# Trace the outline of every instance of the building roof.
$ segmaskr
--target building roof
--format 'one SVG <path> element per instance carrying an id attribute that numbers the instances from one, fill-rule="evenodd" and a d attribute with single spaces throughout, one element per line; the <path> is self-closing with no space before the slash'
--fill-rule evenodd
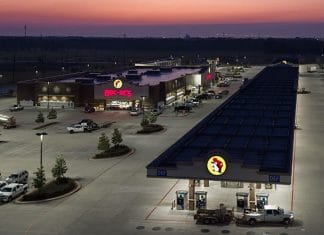
<path id="1" fill-rule="evenodd" d="M 195 74 L 200 72 L 202 68 L 170 68 L 170 70 L 154 70 L 151 68 L 142 68 L 138 69 L 133 69 L 130 71 L 137 71 L 137 73 L 129 73 L 130 69 L 117 74 L 105 74 L 103 75 L 99 74 L 95 76 L 86 75 L 70 77 L 62 79 L 57 82 L 65 83 L 69 83 L 82 82 L 82 81 L 86 82 L 88 79 L 90 83 L 98 84 L 105 83 L 122 75 L 122 76 L 127 78 L 129 74 L 138 76 L 134 79 L 125 79 L 131 83 L 137 84 L 141 86 L 148 85 L 156 85 L 164 81 L 170 81 L 178 78 L 187 74 Z M 158 73 L 148 73 L 151 71 L 155 71 Z"/>
<path id="2" fill-rule="evenodd" d="M 147 170 L 164 167 L 176 168 L 178 164 L 191 164 L 195 161 L 204 159 L 209 152 L 216 150 L 227 152 L 228 156 L 227 161 L 238 163 L 244 168 L 257 168 L 259 172 L 264 172 L 291 173 L 292 153 L 295 121 L 296 94 L 298 78 L 298 67 L 287 65 L 276 65 L 267 67 L 246 85 L 239 90 L 223 104 L 214 110 L 205 118 L 173 145 L 147 166 Z M 192 179 L 191 172 L 187 172 L 187 177 Z M 152 174 L 147 176 L 158 176 Z"/>

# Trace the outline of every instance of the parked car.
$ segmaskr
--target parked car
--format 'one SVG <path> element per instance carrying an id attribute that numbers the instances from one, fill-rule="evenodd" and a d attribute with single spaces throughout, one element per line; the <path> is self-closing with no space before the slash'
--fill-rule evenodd
<path id="1" fill-rule="evenodd" d="M 228 87 L 230 84 L 227 82 L 220 82 L 222 83 L 218 83 L 217 86 L 218 87 Z"/>
<path id="2" fill-rule="evenodd" d="M 211 97 L 208 93 L 205 93 L 201 94 L 195 97 L 196 99 L 205 100 L 212 98 Z"/>
<path id="3" fill-rule="evenodd" d="M 223 95 L 228 95 L 229 94 L 229 90 L 221 90 L 221 92 L 220 90 L 218 94 Z"/>
<path id="4" fill-rule="evenodd" d="M 157 108 L 155 108 L 151 110 L 151 113 L 157 116 L 158 115 L 162 114 L 162 110 Z"/>
<path id="5" fill-rule="evenodd" d="M 218 94 L 216 96 L 215 94 L 215 99 L 222 99 L 223 98 L 222 95 Z"/>
<path id="6" fill-rule="evenodd" d="M 207 93 L 210 94 L 215 95 L 217 93 L 213 90 L 208 90 Z"/>
<path id="7" fill-rule="evenodd" d="M 247 222 L 251 225 L 254 225 L 259 222 L 279 222 L 283 223 L 287 225 L 293 222 L 294 218 L 294 216 L 293 212 L 289 211 L 287 211 L 277 206 L 271 205 L 265 205 L 263 210 L 256 212 L 245 213 L 243 216 L 243 221 Z"/>
<path id="8" fill-rule="evenodd" d="M 193 98 L 189 101 L 191 102 L 196 106 L 198 106 L 201 102 L 201 100 L 196 98 Z"/>
<path id="9" fill-rule="evenodd" d="M 181 106 L 176 106 L 174 109 L 175 112 L 182 112 L 180 111 L 191 112 L 189 111 L 193 108 L 183 105 L 179 105 Z"/>
<path id="10" fill-rule="evenodd" d="M 19 104 L 15 105 L 14 105 L 8 109 L 12 112 L 15 111 L 20 111 L 24 109 L 24 107 Z"/>
<path id="11" fill-rule="evenodd" d="M 141 110 L 139 109 L 131 109 L 129 113 L 130 113 L 131 116 L 139 116 L 137 115 L 141 114 Z"/>
<path id="12" fill-rule="evenodd" d="M 193 108 L 191 107 L 194 107 L 198 105 L 190 101 L 186 101 L 184 104 L 185 106 Z"/>
<path id="13" fill-rule="evenodd" d="M 0 181 L 0 191 L 4 186 L 8 185 L 6 181 Z"/>
<path id="14" fill-rule="evenodd" d="M 11 183 L 3 187 L 0 191 L 0 201 L 8 202 L 21 195 L 27 192 L 28 185 L 26 184 Z"/>
<path id="15" fill-rule="evenodd" d="M 28 171 L 24 170 L 20 170 L 22 171 L 19 171 L 10 175 L 6 179 L 6 181 L 8 184 L 13 183 L 27 183 L 29 174 Z"/>
<path id="16" fill-rule="evenodd" d="M 87 113 L 91 113 L 95 112 L 95 108 L 90 106 L 89 106 L 85 107 L 85 108 L 84 112 Z"/>

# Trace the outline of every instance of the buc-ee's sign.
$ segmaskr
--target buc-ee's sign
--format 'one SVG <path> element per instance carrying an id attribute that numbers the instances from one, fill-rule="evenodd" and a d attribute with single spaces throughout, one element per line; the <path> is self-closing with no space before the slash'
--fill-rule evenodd
<path id="1" fill-rule="evenodd" d="M 129 97 L 129 98 L 133 96 L 132 90 L 128 89 L 120 89 L 123 87 L 123 83 L 122 80 L 118 79 L 115 79 L 113 82 L 113 87 L 116 89 L 105 89 L 104 92 L 104 97 L 120 96 L 122 96 Z"/>
<path id="2" fill-rule="evenodd" d="M 226 170 L 227 166 L 226 161 L 220 156 L 211 156 L 207 162 L 207 168 L 209 173 L 213 175 L 218 176 L 224 174 Z"/>
<path id="3" fill-rule="evenodd" d="M 122 80 L 118 79 L 117 79 L 113 81 L 113 87 L 117 89 L 118 89 L 122 88 L 123 84 Z"/>

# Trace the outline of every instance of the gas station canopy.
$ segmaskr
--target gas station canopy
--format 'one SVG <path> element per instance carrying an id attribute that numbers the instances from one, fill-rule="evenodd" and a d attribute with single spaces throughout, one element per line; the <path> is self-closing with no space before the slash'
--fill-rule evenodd
<path id="1" fill-rule="evenodd" d="M 218 107 L 174 144 L 147 166 L 147 177 L 197 179 L 269 183 L 290 184 L 292 167 L 294 135 L 296 104 L 298 81 L 298 66 L 286 64 L 278 64 L 264 68 L 254 79 L 245 84 L 228 100 Z"/>

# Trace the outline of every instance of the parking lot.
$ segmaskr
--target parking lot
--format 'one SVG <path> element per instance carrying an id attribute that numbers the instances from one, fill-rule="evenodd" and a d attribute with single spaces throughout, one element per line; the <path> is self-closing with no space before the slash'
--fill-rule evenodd
<path id="1" fill-rule="evenodd" d="M 58 154 L 63 154 L 68 164 L 69 169 L 67 175 L 78 180 L 82 185 L 82 189 L 77 193 L 67 198 L 46 203 L 22 205 L 11 203 L 0 205 L 0 234 L 140 234 L 163 233 L 177 234 L 226 233 L 226 229 L 231 234 L 316 234 L 321 234 L 320 222 L 324 205 L 321 201 L 321 185 L 323 185 L 321 165 L 321 141 L 324 126 L 319 117 L 323 116 L 323 93 L 320 89 L 323 85 L 323 80 L 318 79 L 301 78 L 300 83 L 312 91 L 311 96 L 298 96 L 298 106 L 297 121 L 302 130 L 296 130 L 295 167 L 294 185 L 278 187 L 274 192 L 273 201 L 277 200 L 279 205 L 288 207 L 292 205 L 298 219 L 295 226 L 287 228 L 280 226 L 269 227 L 259 226 L 252 228 L 231 224 L 227 226 L 211 226 L 195 225 L 191 212 L 170 210 L 175 189 L 186 189 L 188 180 L 158 179 L 146 178 L 146 165 L 150 162 L 227 98 L 207 100 L 187 115 L 176 114 L 171 107 L 165 110 L 156 121 L 166 127 L 166 131 L 149 135 L 139 135 L 135 132 L 140 129 L 141 115 L 133 117 L 124 111 L 108 111 L 86 114 L 81 110 L 58 110 L 58 123 L 43 130 L 49 134 L 44 138 L 43 151 L 43 162 L 47 178 L 51 178 L 50 171 Z M 0 168 L 2 178 L 19 169 L 27 169 L 30 173 L 30 177 L 39 165 L 40 147 L 40 138 L 34 134 L 40 130 L 33 130 L 37 125 L 35 121 L 38 110 L 31 108 L 13 114 L 16 118 L 19 126 L 15 129 L 1 130 L 0 141 L 7 141 L 0 144 L 1 161 Z M 102 131 L 111 136 L 113 128 L 119 128 L 123 136 L 124 143 L 135 150 L 134 155 L 100 160 L 89 160 L 97 151 L 98 137 Z M 114 121 L 111 127 L 87 133 L 70 134 L 66 131 L 66 127 L 85 118 L 90 118 L 99 123 L 106 121 Z M 219 201 L 231 204 L 235 200 L 232 189 L 221 189 L 218 182 L 211 182 L 210 207 L 216 206 Z M 9 115 L 7 108 L 14 103 L 14 99 L 1 100 L 0 111 Z M 230 95 L 241 85 L 238 80 L 229 87 Z M 258 70 L 252 68 L 245 76 L 253 76 Z M 217 192 L 212 197 L 212 191 Z"/>

